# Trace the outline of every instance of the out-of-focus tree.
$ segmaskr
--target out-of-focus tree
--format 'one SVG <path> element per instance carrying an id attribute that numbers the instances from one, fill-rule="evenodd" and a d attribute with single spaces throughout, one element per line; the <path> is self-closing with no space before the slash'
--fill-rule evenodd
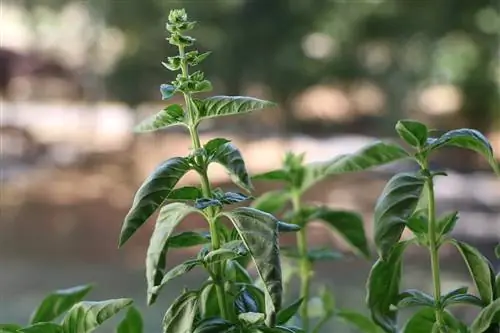
<path id="1" fill-rule="evenodd" d="M 204 24 L 196 33 L 200 40 L 199 48 L 211 49 L 216 55 L 207 59 L 203 68 L 218 88 L 229 94 L 238 94 L 249 83 L 266 85 L 273 99 L 279 102 L 286 113 L 285 128 L 290 130 L 298 129 L 298 119 L 292 114 L 294 97 L 312 85 L 335 82 L 345 85 L 367 80 L 378 86 L 385 99 L 384 110 L 392 120 L 402 116 L 407 109 L 407 101 L 426 89 L 437 85 L 454 87 L 462 98 L 457 107 L 465 124 L 483 131 L 500 122 L 499 81 L 499 66 L 500 12 L 495 0 L 443 0 L 401 1 L 395 0 L 353 1 L 317 0 L 313 2 L 298 0 L 260 0 L 168 1 L 162 0 L 120 1 L 104 0 L 107 6 L 103 17 L 107 25 L 117 27 L 125 34 L 126 51 L 106 78 L 108 93 L 134 107 L 142 102 L 158 99 L 158 84 L 171 79 L 159 66 L 160 61 L 172 53 L 167 43 L 162 42 L 165 34 L 161 27 L 170 8 L 185 7 L 193 18 Z M 38 0 L 36 5 L 59 6 L 72 0 Z M 380 118 L 379 125 L 393 126 L 386 118 Z M 27 7 L 32 0 L 25 0 Z"/>

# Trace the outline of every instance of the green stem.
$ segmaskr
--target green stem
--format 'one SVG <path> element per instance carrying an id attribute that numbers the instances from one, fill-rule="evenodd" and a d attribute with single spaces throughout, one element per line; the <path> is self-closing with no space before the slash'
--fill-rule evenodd
<path id="1" fill-rule="evenodd" d="M 214 282 L 216 289 L 217 297 L 221 314 L 223 319 L 228 319 L 227 303 L 226 302 L 224 290 L 224 285 L 222 280 L 223 272 L 222 267 L 220 263 L 214 263 L 214 271 L 216 278 Z M 192 107 L 193 101 L 190 93 L 183 93 L 187 110 L 189 116 L 190 122 L 189 130 L 192 142 L 193 148 L 197 149 L 201 148 L 201 143 L 195 122 L 194 121 L 194 114 Z M 211 206 L 207 208 L 207 219 L 209 223 L 211 238 L 212 251 L 220 248 L 220 243 L 219 234 L 217 228 L 217 219 L 214 211 Z M 201 172 L 199 172 L 202 188 L 203 197 L 212 198 L 212 192 L 206 168 Z M 188 67 L 184 57 L 185 54 L 183 46 L 179 46 L 179 54 L 181 58 L 181 64 L 182 76 L 186 78 L 188 77 Z"/>
<path id="2" fill-rule="evenodd" d="M 438 251 L 439 251 L 439 245 L 437 244 L 436 225 L 436 215 L 435 200 L 433 179 L 430 174 L 427 178 L 428 202 L 428 213 L 429 223 L 428 228 L 429 248 L 431 260 L 431 267 L 434 290 L 435 308 L 435 314 L 437 323 L 441 326 L 444 323 L 442 313 L 441 304 L 440 306 L 441 288 L 440 275 Z"/>
<path id="3" fill-rule="evenodd" d="M 303 302 L 300 309 L 300 313 L 302 321 L 302 325 L 305 332 L 308 332 L 309 324 L 308 307 L 308 303 L 310 291 L 311 265 L 307 253 L 308 249 L 307 242 L 307 237 L 306 228 L 302 228 L 301 230 L 297 232 L 297 244 L 298 250 L 300 257 L 300 277 L 301 283 L 300 292 L 300 296 L 303 300 Z M 299 213 L 301 209 L 300 198 L 300 194 L 296 192 L 292 196 L 293 210 L 295 214 Z"/>

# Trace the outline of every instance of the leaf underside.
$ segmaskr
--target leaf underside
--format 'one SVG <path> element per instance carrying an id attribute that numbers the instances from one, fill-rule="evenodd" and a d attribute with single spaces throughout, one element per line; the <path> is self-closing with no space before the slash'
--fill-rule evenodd
<path id="1" fill-rule="evenodd" d="M 200 212 L 196 209 L 181 202 L 176 202 L 167 205 L 161 208 L 147 251 L 146 264 L 146 275 L 148 287 L 148 304 L 152 304 L 156 298 L 157 291 L 153 291 L 158 282 L 159 275 L 163 269 L 163 265 L 162 261 L 166 259 L 164 257 L 167 250 L 168 242 L 174 230 L 177 226 L 188 215 L 195 212 Z"/>
<path id="2" fill-rule="evenodd" d="M 282 281 L 280 263 L 278 237 L 277 225 L 278 221 L 270 214 L 251 208 L 238 208 L 230 212 L 222 213 L 231 220 L 244 243 L 248 249 L 252 258 L 255 263 L 258 273 L 265 285 L 266 305 L 266 323 L 273 324 L 275 320 L 276 314 L 280 309 L 282 297 Z"/>

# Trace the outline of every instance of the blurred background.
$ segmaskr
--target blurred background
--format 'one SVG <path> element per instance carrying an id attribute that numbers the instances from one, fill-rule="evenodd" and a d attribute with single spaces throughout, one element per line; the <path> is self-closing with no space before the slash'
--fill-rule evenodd
<path id="1" fill-rule="evenodd" d="M 496 0 L 369 0 L 345 1 L 323 0 L 225 0 L 221 1 L 121 0 L 2 0 L 0 66 L 1 119 L 0 322 L 26 322 L 32 310 L 49 291 L 91 282 L 97 286 L 88 299 L 96 300 L 114 297 L 133 297 L 145 317 L 147 332 L 158 332 L 164 311 L 183 286 L 195 286 L 203 277 L 195 272 L 173 282 L 153 307 L 145 307 L 144 259 L 153 220 L 119 251 L 117 247 L 118 232 L 137 188 L 157 164 L 169 157 L 186 154 L 190 144 L 188 134 L 174 129 L 155 134 L 133 135 L 132 125 L 163 108 L 158 86 L 175 78 L 160 63 L 176 51 L 166 42 L 164 26 L 169 9 L 186 8 L 191 18 L 199 23 L 194 33 L 199 51 L 214 51 L 201 67 L 213 84 L 215 94 L 244 95 L 273 100 L 280 107 L 245 116 L 226 118 L 202 125 L 202 140 L 216 136 L 228 136 L 238 145 L 252 174 L 279 167 L 284 151 L 306 152 L 308 161 L 323 160 L 354 151 L 378 138 L 398 141 L 393 127 L 398 118 L 411 118 L 426 122 L 431 128 L 443 131 L 460 127 L 477 128 L 489 138 L 500 159 L 500 3 Z M 437 180 L 438 212 L 462 211 L 455 236 L 477 246 L 500 270 L 500 263 L 493 258 L 493 247 L 500 241 L 500 183 L 479 156 L 462 150 L 448 149 L 436 155 L 434 166 L 449 171 L 449 176 Z M 370 237 L 374 202 L 392 173 L 415 167 L 399 164 L 364 173 L 331 179 L 310 190 L 305 199 L 363 212 Z M 324 283 L 336 293 L 338 306 L 366 312 L 364 285 L 371 262 L 347 256 L 347 260 L 318 265 L 315 288 Z M 404 285 L 431 291 L 428 255 L 417 248 L 408 253 Z M 442 248 L 443 291 L 470 284 L 466 269 L 454 249 Z M 340 240 L 314 228 L 311 233 L 311 243 L 328 243 L 348 251 Z M 213 167 L 210 174 L 216 186 L 235 189 L 221 168 Z M 175 265 L 195 251 L 171 253 L 167 265 Z M 354 332 L 341 323 L 332 322 L 325 332 Z M 468 308 L 456 308 L 458 315 L 468 322 L 475 313 Z M 280 185 L 255 183 L 256 195 Z M 198 220 L 187 220 L 181 227 L 187 229 L 203 227 Z M 188 174 L 180 183 L 196 183 L 195 175 Z M 116 321 L 104 326 L 99 332 L 112 332 Z M 297 295 L 296 282 L 289 293 Z"/>

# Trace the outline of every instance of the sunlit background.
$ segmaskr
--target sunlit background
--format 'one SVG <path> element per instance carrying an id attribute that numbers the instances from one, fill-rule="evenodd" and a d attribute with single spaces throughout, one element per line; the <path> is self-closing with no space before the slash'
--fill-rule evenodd
<path id="1" fill-rule="evenodd" d="M 214 51 L 201 67 L 213 84 L 215 94 L 244 95 L 273 100 L 280 106 L 250 115 L 222 119 L 202 126 L 202 140 L 216 136 L 228 136 L 238 145 L 252 174 L 278 167 L 285 151 L 306 152 L 308 161 L 323 160 L 358 149 L 378 138 L 396 140 L 394 126 L 397 119 L 411 118 L 426 122 L 431 128 L 442 131 L 460 127 L 476 128 L 488 137 L 500 159 L 500 3 L 496 0 L 367 0 L 345 1 L 323 0 L 225 0 L 221 1 L 119 0 L 2 0 L 0 48 L 1 129 L 0 322 L 25 322 L 43 296 L 52 290 L 93 282 L 96 288 L 87 298 L 94 300 L 118 297 L 133 297 L 145 317 L 147 333 L 158 332 L 164 311 L 183 286 L 196 286 L 204 277 L 197 271 L 171 283 L 154 306 L 145 307 L 144 259 L 153 220 L 121 249 L 117 250 L 117 236 L 135 190 L 156 165 L 168 157 L 187 154 L 190 145 L 187 133 L 173 129 L 154 135 L 132 135 L 133 124 L 162 108 L 159 85 L 175 78 L 160 65 L 162 60 L 176 51 L 166 43 L 164 25 L 169 9 L 185 7 L 191 18 L 199 22 L 194 34 L 199 51 Z M 436 181 L 440 213 L 460 209 L 462 217 L 454 234 L 476 246 L 500 268 L 493 255 L 493 247 L 500 239 L 500 183 L 478 155 L 450 148 L 437 155 L 433 166 L 448 170 L 449 176 Z M 306 199 L 363 212 L 367 231 L 371 236 L 373 204 L 391 173 L 414 166 L 394 165 L 380 170 L 328 180 L 308 193 Z M 314 289 L 326 284 L 335 292 L 338 306 L 366 312 L 364 285 L 371 262 L 352 257 L 344 243 L 318 228 L 311 231 L 311 244 L 327 243 L 346 251 L 347 260 L 318 265 Z M 405 269 L 405 285 L 431 291 L 428 256 L 420 249 L 411 249 Z M 443 290 L 470 285 L 466 268 L 452 249 L 443 248 Z M 217 186 L 234 189 L 222 168 L 212 167 L 210 177 Z M 332 321 L 325 332 L 356 332 L 339 322 Z M 175 265 L 196 250 L 171 254 L 167 265 Z M 469 322 L 475 313 L 468 308 L 455 308 L 457 316 Z M 256 195 L 278 186 L 256 182 Z M 187 219 L 181 228 L 190 229 L 202 226 Z M 112 321 L 97 332 L 112 332 L 116 321 Z M 197 182 L 195 175 L 189 174 L 181 184 Z M 298 294 L 295 283 L 288 297 Z"/>

